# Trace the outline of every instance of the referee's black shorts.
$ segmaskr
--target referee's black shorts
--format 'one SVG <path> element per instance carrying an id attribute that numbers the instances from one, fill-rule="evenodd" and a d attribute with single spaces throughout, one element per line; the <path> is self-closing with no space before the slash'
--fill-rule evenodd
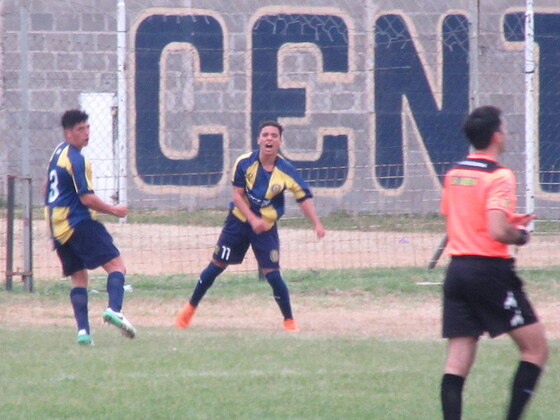
<path id="1" fill-rule="evenodd" d="M 515 274 L 514 259 L 497 258 L 474 256 L 453 256 L 448 267 L 443 288 L 443 330 L 442 334 L 444 338 L 474 336 L 479 337 L 487 331 L 492 338 L 516 328 L 532 324 L 538 321 L 537 317 L 527 297 L 524 292 L 522 280 Z"/>

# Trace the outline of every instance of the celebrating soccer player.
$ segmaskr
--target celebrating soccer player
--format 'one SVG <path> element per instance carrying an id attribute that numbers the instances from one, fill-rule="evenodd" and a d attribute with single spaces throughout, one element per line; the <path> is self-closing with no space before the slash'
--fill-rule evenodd
<path id="1" fill-rule="evenodd" d="M 289 332 L 300 331 L 293 317 L 288 289 L 279 271 L 279 240 L 276 221 L 284 214 L 284 190 L 291 190 L 304 215 L 310 220 L 319 239 L 325 236 L 325 230 L 317 215 L 311 199 L 312 195 L 304 180 L 300 177 L 293 166 L 278 153 L 282 140 L 282 126 L 273 120 L 260 124 L 258 142 L 259 149 L 241 156 L 237 159 L 232 172 L 233 198 L 227 218 L 209 264 L 202 272 L 190 299 L 177 314 L 175 323 L 177 328 L 187 328 L 199 303 L 218 275 L 222 273 L 228 265 L 241 263 L 250 245 L 261 268 L 268 282 L 272 288 L 274 297 L 284 318 L 284 329 Z"/>

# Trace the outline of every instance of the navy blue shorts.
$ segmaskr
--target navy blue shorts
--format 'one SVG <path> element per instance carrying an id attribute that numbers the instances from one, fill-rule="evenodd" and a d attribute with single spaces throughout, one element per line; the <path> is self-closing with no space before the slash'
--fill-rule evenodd
<path id="1" fill-rule="evenodd" d="M 471 256 L 452 257 L 448 267 L 443 289 L 443 337 L 447 338 L 473 336 L 477 337 L 487 332 L 492 338 L 516 328 L 532 324 L 538 321 L 533 309 L 523 289 L 523 282 L 516 274 L 513 259 L 494 258 Z"/>
<path id="2" fill-rule="evenodd" d="M 257 261 L 261 268 L 270 269 L 279 269 L 279 238 L 276 224 L 266 232 L 256 234 L 252 229 L 249 223 L 241 221 L 230 212 L 227 217 L 223 228 L 217 243 L 213 256 L 214 259 L 225 264 L 240 264 L 243 260 L 250 244 Z"/>
<path id="3" fill-rule="evenodd" d="M 103 224 L 94 220 L 87 220 L 80 223 L 74 228 L 74 232 L 68 241 L 62 245 L 58 244 L 55 245 L 57 253 L 62 264 L 63 274 L 67 276 L 84 269 L 95 269 L 105 264 L 120 255 L 120 253 L 113 243 L 113 239 L 106 229 Z"/>

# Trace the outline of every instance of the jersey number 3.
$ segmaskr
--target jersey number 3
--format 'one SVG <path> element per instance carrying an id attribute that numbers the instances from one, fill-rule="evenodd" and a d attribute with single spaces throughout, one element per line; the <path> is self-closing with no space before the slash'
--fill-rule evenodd
<path id="1" fill-rule="evenodd" d="M 48 203 L 52 203 L 59 197 L 58 178 L 57 173 L 55 169 L 54 169 L 49 172 L 49 182 L 48 189 L 49 187 L 48 196 Z"/>

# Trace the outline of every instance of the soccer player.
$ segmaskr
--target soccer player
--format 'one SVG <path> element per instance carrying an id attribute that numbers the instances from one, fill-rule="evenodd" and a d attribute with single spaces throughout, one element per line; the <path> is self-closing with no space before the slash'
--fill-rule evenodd
<path id="1" fill-rule="evenodd" d="M 492 338 L 507 332 L 520 351 L 520 360 L 511 387 L 511 397 L 506 420 L 520 419 L 525 407 L 532 395 L 548 356 L 548 348 L 543 325 L 538 319 L 524 291 L 522 281 L 515 272 L 514 261 L 508 250 L 508 245 L 523 246 L 530 240 L 530 234 L 526 228 L 533 216 L 514 213 L 516 204 L 516 184 L 513 171 L 498 164 L 498 157 L 505 151 L 506 131 L 500 109 L 492 106 L 483 106 L 472 111 L 464 123 L 464 131 L 474 151 L 445 175 L 440 211 L 446 218 L 448 241 L 448 252 L 451 257 L 443 287 L 443 337 L 448 339 L 447 355 L 441 386 L 441 400 L 444 420 L 456 420 L 461 418 L 463 385 L 474 362 L 479 337 L 487 331 Z"/>
<path id="2" fill-rule="evenodd" d="M 324 238 L 325 230 L 317 215 L 311 199 L 312 194 L 305 182 L 298 174 L 293 166 L 279 154 L 282 138 L 283 127 L 275 121 L 266 121 L 259 126 L 258 150 L 240 156 L 236 161 L 232 172 L 233 200 L 222 231 L 209 264 L 202 272 L 190 299 L 178 313 L 175 322 L 177 328 L 187 328 L 199 303 L 218 275 L 222 273 L 228 265 L 241 263 L 250 245 L 261 268 L 273 291 L 273 295 L 284 318 L 284 330 L 296 333 L 299 329 L 293 317 L 288 289 L 279 271 L 279 240 L 276 221 L 284 214 L 284 190 L 291 190 L 304 215 L 310 220 L 319 239 Z"/>
<path id="3" fill-rule="evenodd" d="M 77 343 L 85 345 L 93 345 L 88 313 L 88 269 L 94 269 L 101 266 L 108 274 L 107 282 L 108 306 L 102 316 L 104 321 L 120 328 L 123 335 L 134 339 L 136 332 L 134 328 L 121 312 L 123 302 L 125 275 L 125 266 L 119 251 L 113 243 L 113 239 L 102 224 L 95 220 L 97 211 L 118 217 L 124 217 L 129 213 L 126 205 L 109 205 L 95 195 L 92 184 L 92 174 L 90 161 L 80 153 L 82 148 L 88 145 L 90 128 L 87 114 L 80 110 L 68 110 L 63 115 L 61 120 L 65 141 L 57 146 L 49 161 L 45 193 L 45 214 L 50 230 L 55 249 L 61 262 L 64 276 L 70 276 L 72 285 L 70 297 L 78 330 Z"/>

